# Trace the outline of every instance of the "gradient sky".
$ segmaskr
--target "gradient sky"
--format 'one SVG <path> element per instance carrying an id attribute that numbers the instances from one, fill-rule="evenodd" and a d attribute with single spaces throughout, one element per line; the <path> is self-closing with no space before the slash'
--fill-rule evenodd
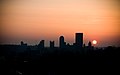
<path id="1" fill-rule="evenodd" d="M 43 39 L 46 40 L 46 46 L 48 45 L 50 40 L 54 40 L 56 43 L 57 46 L 58 44 L 58 39 L 61 34 L 65 37 L 66 42 L 70 43 L 70 44 L 74 43 L 74 37 L 76 32 L 80 32 L 84 33 L 84 43 L 88 44 L 87 43 L 88 41 L 97 40 L 98 42 L 99 43 L 95 46 L 104 46 L 113 45 L 120 46 L 120 13 L 120 1 L 118 0 L 0 0 L 0 3 L 2 11 L 0 11 L 0 35 L 1 41 L 0 39 L 0 44 L 4 44 L 8 43 L 15 44 L 19 44 L 21 40 L 25 41 L 26 43 L 34 45 L 39 43 L 39 41 Z"/>

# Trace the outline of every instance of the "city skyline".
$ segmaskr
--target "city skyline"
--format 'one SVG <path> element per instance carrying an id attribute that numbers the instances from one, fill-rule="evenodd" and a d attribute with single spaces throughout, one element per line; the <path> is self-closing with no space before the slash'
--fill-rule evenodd
<path id="1" fill-rule="evenodd" d="M 80 32 L 84 33 L 84 43 L 88 44 L 88 41 L 92 41 L 95 40 L 98 42 L 95 46 L 102 47 L 103 47 L 111 45 L 116 46 L 120 46 L 120 39 L 119 41 L 120 33 L 120 24 L 119 13 L 120 11 L 119 0 L 71 0 L 9 0 L 2 0 L 0 2 L 2 10 L 0 11 L 1 13 L 0 36 L 0 44 L 18 44 L 21 40 L 31 45 L 35 45 L 39 43 L 39 40 L 43 40 L 42 39 L 46 40 L 45 42 L 45 46 L 49 46 L 49 41 L 55 40 L 55 45 L 58 46 L 59 42 L 58 37 L 63 35 L 66 41 L 67 42 L 71 44 L 75 42 L 74 33 Z"/>
<path id="2" fill-rule="evenodd" d="M 5 48 L 9 47 L 9 49 L 16 49 L 20 50 L 21 48 L 22 51 L 27 50 L 45 50 L 46 48 L 48 49 L 52 49 L 50 50 L 54 49 L 52 50 L 57 49 L 62 49 L 60 50 L 64 49 L 62 50 L 67 49 L 65 50 L 73 49 L 78 50 L 87 49 L 92 50 L 93 49 L 94 51 L 94 48 L 97 43 L 94 43 L 94 41 L 98 42 L 95 40 L 91 41 L 93 42 L 92 44 L 90 40 L 87 44 L 83 43 L 84 42 L 83 38 L 84 34 L 82 33 L 75 33 L 75 37 L 73 38 L 76 38 L 72 40 L 76 41 L 71 44 L 67 42 L 66 41 L 64 37 L 65 36 L 60 36 L 59 39 L 59 46 L 57 46 L 59 47 L 55 46 L 55 41 L 53 40 L 54 41 L 49 41 L 49 46 L 47 47 L 45 45 L 45 40 L 40 40 L 38 44 L 36 45 L 29 45 L 23 41 L 21 41 L 19 45 L 13 44 L 15 45 L 11 44 L 5 44 L 0 46 L 5 46 L 2 48 L 7 47 Z"/>
<path id="3" fill-rule="evenodd" d="M 58 43 L 59 46 L 58 47 L 63 48 L 66 48 L 64 47 L 68 45 L 68 44 L 72 46 L 73 45 L 77 45 L 75 46 L 79 48 L 80 46 L 80 48 L 83 47 L 83 42 L 84 42 L 83 39 L 83 33 L 75 33 L 75 37 L 73 38 L 76 38 L 72 40 L 76 41 L 71 44 L 67 42 L 66 41 L 64 37 L 64 36 L 57 37 L 60 39 L 58 39 L 59 41 L 59 45 Z M 45 47 L 45 41 L 46 40 L 42 39 L 38 41 L 40 42 L 36 45 L 40 46 Z M 51 41 L 50 39 L 49 43 L 49 47 L 56 47 L 55 45 L 55 41 L 53 40 Z M 28 43 L 26 43 L 26 42 L 21 40 L 19 44 L 22 45 L 26 45 L 27 47 Z M 12 44 L 7 44 L 10 45 L 14 45 Z M 7 45 L 6 43 L 5 45 Z M 85 44 L 86 43 L 84 43 L 84 44 Z"/>
<path id="4" fill-rule="evenodd" d="M 84 40 L 85 36 L 83 36 L 83 33 L 79 33 L 81 32 L 77 33 L 79 32 L 75 33 L 73 39 L 71 39 L 71 42 L 66 39 L 66 37 L 65 37 L 62 35 L 61 35 L 56 38 L 57 40 L 52 39 L 48 40 L 44 39 L 39 39 L 38 41 L 32 40 L 30 40 L 35 42 L 36 43 L 32 43 L 32 44 L 28 42 L 25 40 L 20 40 L 16 42 L 6 43 L 0 43 L 0 45 L 20 45 L 21 43 L 19 42 L 22 42 L 23 43 L 24 41 L 24 44 L 33 46 L 38 45 L 41 43 L 39 42 L 44 42 L 43 46 L 44 44 L 44 47 L 51 47 L 51 43 L 52 45 L 52 47 L 56 47 L 60 47 L 60 41 L 61 43 L 60 38 L 62 39 L 62 44 L 63 42 L 65 46 L 66 45 L 68 44 L 72 46 L 72 45 L 79 44 L 77 45 L 82 47 L 85 46 L 83 45 L 88 46 L 88 45 L 90 42 L 92 46 L 99 47 L 103 47 L 112 46 L 119 47 L 119 42 L 118 40 L 118 45 L 114 45 L 107 43 L 106 42 L 106 46 L 104 45 L 99 46 L 99 42 L 95 39 L 91 40 L 86 40 L 88 41 Z M 95 42 L 97 43 L 94 43 Z M 53 45 L 54 43 L 54 46 Z"/>
<path id="5" fill-rule="evenodd" d="M 0 56 L 0 66 L 1 70 L 0 75 L 65 75 L 75 75 L 88 74 L 97 72 L 96 74 L 100 73 L 104 74 L 104 72 L 109 73 L 117 73 L 118 69 L 116 68 L 112 68 L 112 66 L 118 67 L 120 64 L 120 8 L 120 0 L 0 0 Z"/>
<path id="6" fill-rule="evenodd" d="M 78 48 L 92 47 L 100 47 L 96 45 L 99 43 L 95 40 L 89 41 L 91 40 L 87 41 L 87 43 L 84 42 L 84 37 L 83 39 L 84 35 L 83 33 L 75 33 L 75 36 L 73 40 L 75 41 L 71 43 L 65 41 L 67 40 L 63 37 L 65 36 L 59 36 L 58 39 L 59 43 L 58 41 L 58 45 L 54 44 L 57 42 L 53 40 L 49 40 L 48 45 L 46 45 L 46 40 L 42 39 L 38 41 L 39 43 L 38 44 L 34 44 L 34 45 L 33 44 L 31 45 L 28 43 L 22 40 L 18 42 L 20 43 L 18 44 L 12 44 L 14 43 L 10 44 L 11 43 L 3 44 L 4 45 L 22 45 L 20 46 L 24 45 L 22 46 L 37 46 L 41 48 L 50 47 L 48 48 L 53 48 L 57 47 L 61 48 L 65 49 L 63 48 L 68 48 L 70 47 L 73 48 L 71 47 L 76 48 L 80 49 Z M 105 46 L 103 47 L 114 46 L 112 45 L 107 45 L 109 46 Z"/>

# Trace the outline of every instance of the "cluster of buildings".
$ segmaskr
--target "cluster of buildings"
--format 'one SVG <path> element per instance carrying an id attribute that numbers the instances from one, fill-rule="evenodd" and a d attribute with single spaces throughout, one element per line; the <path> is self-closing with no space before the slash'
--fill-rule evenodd
<path id="1" fill-rule="evenodd" d="M 88 44 L 88 46 L 85 46 L 85 44 L 83 44 L 83 33 L 75 33 L 75 43 L 72 44 L 74 45 L 70 45 L 70 44 L 65 42 L 64 36 L 60 36 L 59 39 L 59 47 L 55 47 L 55 42 L 54 41 L 50 41 L 50 47 L 45 47 L 45 40 L 41 40 L 39 44 L 34 46 L 28 46 L 26 42 L 25 44 L 22 40 L 21 43 L 21 45 L 0 45 L 0 47 L 1 49 L 15 52 L 15 51 L 18 52 L 25 52 L 26 50 L 30 50 L 28 51 L 33 50 L 38 50 L 42 51 L 51 50 L 49 51 L 54 50 L 60 50 L 58 49 L 63 50 L 80 50 L 78 49 L 91 50 L 89 49 L 93 50 L 93 47 L 90 41 Z"/>
<path id="2" fill-rule="evenodd" d="M 83 33 L 75 33 L 75 43 L 72 44 L 74 45 L 70 45 L 70 44 L 65 42 L 64 36 L 60 36 L 59 39 L 59 48 L 63 48 L 61 49 L 68 48 L 77 48 L 77 49 L 85 47 L 92 47 L 91 41 L 90 43 L 89 41 L 88 46 L 85 46 L 85 44 L 83 44 Z M 44 48 L 45 47 L 44 44 L 45 41 L 43 40 L 42 39 L 38 45 L 39 48 Z M 50 48 L 55 48 L 55 42 L 54 41 L 50 41 Z"/>

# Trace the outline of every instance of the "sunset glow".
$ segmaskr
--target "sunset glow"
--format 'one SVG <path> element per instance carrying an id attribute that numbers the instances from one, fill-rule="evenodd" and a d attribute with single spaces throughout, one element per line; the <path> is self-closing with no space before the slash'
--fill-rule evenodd
<path id="1" fill-rule="evenodd" d="M 52 40 L 56 41 L 56 45 L 58 45 L 58 37 L 61 35 L 65 36 L 65 40 L 70 43 L 73 43 L 74 41 L 74 34 L 78 32 L 80 32 L 84 33 L 84 41 L 86 44 L 89 40 L 93 40 L 95 39 L 100 42 L 99 43 L 98 46 L 105 46 L 109 44 L 114 45 L 119 45 L 120 39 L 119 41 L 120 33 L 120 18 L 119 11 L 120 13 L 119 6 L 119 0 L 9 0 L 4 0 L 6 1 L 1 1 L 2 8 L 1 15 L 0 31 L 2 40 L 1 39 L 0 43 L 18 43 L 22 40 L 30 44 L 38 44 L 39 41 L 43 39 L 46 40 L 46 44 L 51 40 Z"/>

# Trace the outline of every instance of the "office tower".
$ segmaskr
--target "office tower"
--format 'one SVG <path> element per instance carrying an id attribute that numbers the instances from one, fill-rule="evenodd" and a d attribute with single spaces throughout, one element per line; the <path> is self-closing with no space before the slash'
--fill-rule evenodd
<path id="1" fill-rule="evenodd" d="M 90 41 L 89 40 L 88 47 L 92 47 L 92 45 Z"/>
<path id="2" fill-rule="evenodd" d="M 93 50 L 93 47 L 91 42 L 89 41 L 88 45 L 88 49 L 91 50 Z"/>
<path id="3" fill-rule="evenodd" d="M 25 42 L 21 41 L 21 45 L 25 44 L 23 43 Z"/>
<path id="4" fill-rule="evenodd" d="M 54 48 L 54 41 L 50 41 L 50 48 Z"/>
<path id="5" fill-rule="evenodd" d="M 86 46 L 84 43 L 83 45 L 84 49 Z"/>
<path id="6" fill-rule="evenodd" d="M 39 48 L 44 48 L 44 40 L 41 40 L 39 44 L 38 45 Z"/>
<path id="7" fill-rule="evenodd" d="M 83 33 L 76 33 L 75 38 L 76 38 L 75 41 L 75 46 L 79 48 L 82 48 L 83 44 Z"/>
<path id="8" fill-rule="evenodd" d="M 59 40 L 59 44 L 60 48 L 65 48 L 66 43 L 64 41 L 64 37 L 62 36 L 60 36 Z"/>

